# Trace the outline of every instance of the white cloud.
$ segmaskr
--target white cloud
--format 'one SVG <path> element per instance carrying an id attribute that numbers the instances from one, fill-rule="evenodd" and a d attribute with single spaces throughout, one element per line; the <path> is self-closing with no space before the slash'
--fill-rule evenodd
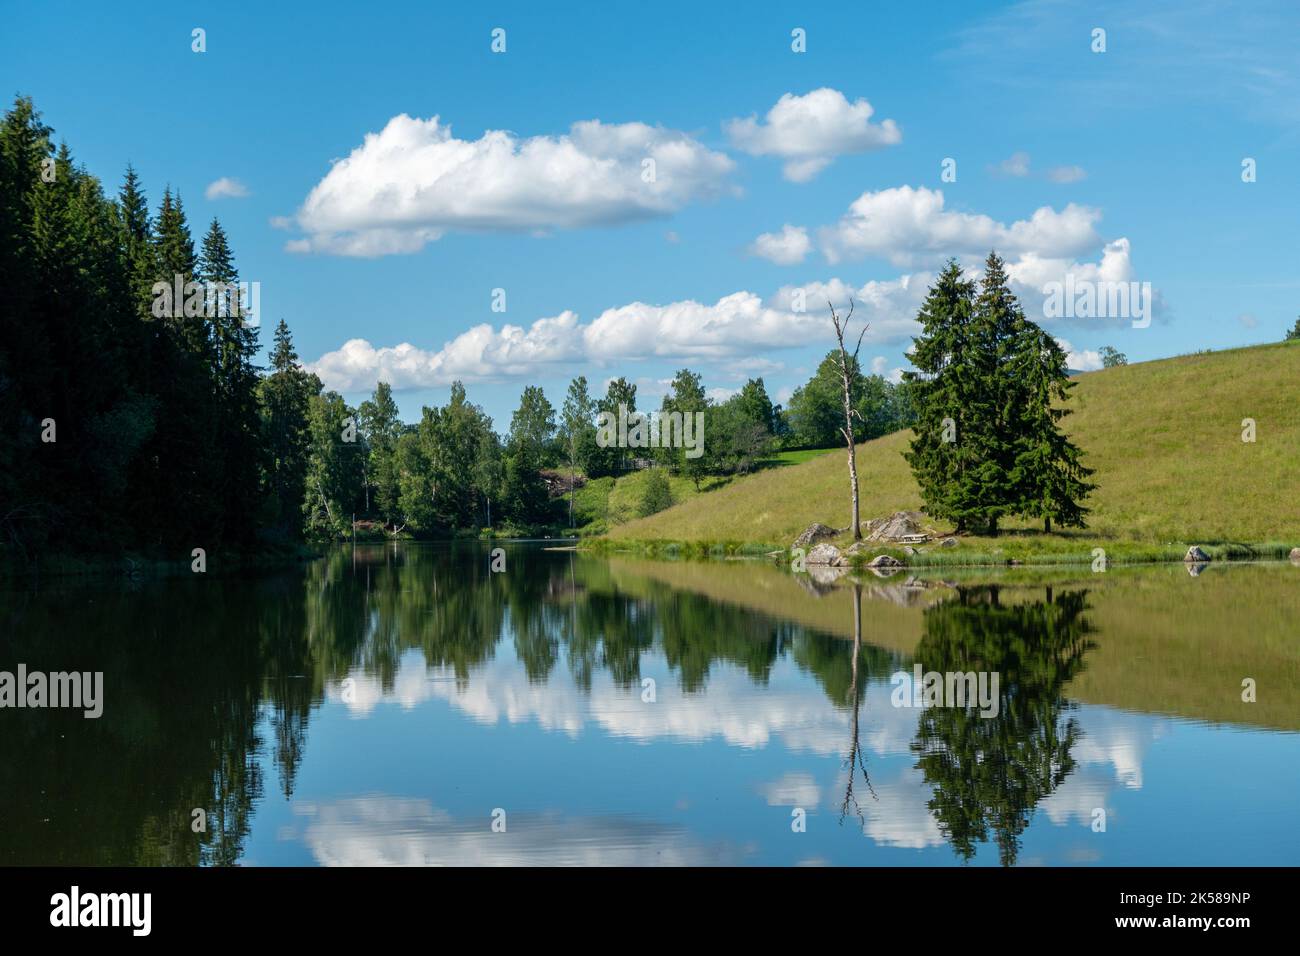
<path id="1" fill-rule="evenodd" d="M 606 814 L 587 817 L 511 810 L 508 839 L 493 831 L 481 818 L 457 817 L 422 798 L 369 794 L 326 802 L 298 802 L 293 805 L 294 815 L 305 823 L 302 828 L 290 827 L 281 838 L 301 840 L 321 866 L 645 866 L 711 866 L 740 864 L 754 849 L 714 840 L 706 843 L 682 827 Z"/>
<path id="2" fill-rule="evenodd" d="M 735 164 L 727 155 L 707 149 L 685 133 L 639 123 L 606 124 L 593 120 L 575 123 L 567 134 L 520 139 L 510 132 L 492 129 L 476 140 L 460 140 L 435 116 L 425 121 L 403 114 L 392 118 L 379 133 L 367 133 L 362 144 L 334 165 L 308 196 L 294 218 L 306 235 L 287 244 L 289 251 L 369 256 L 414 252 L 451 230 L 541 231 L 613 224 L 670 214 L 692 200 L 714 198 L 730 190 L 726 181 Z"/>
<path id="3" fill-rule="evenodd" d="M 791 772 L 774 781 L 761 785 L 758 789 L 770 806 L 815 807 L 821 802 L 821 791 L 815 780 L 810 774 L 801 772 Z"/>
<path id="4" fill-rule="evenodd" d="M 1036 209 L 1029 219 L 1003 224 L 986 215 L 945 210 L 943 191 L 904 186 L 861 194 L 837 224 L 820 230 L 820 242 L 829 262 L 869 256 L 885 258 L 899 266 L 934 262 L 946 255 L 976 254 L 983 256 L 992 248 L 1009 257 L 1029 253 L 1045 256 L 1073 256 L 1100 245 L 1101 241 L 1094 227 L 1101 215 L 1099 210 L 1070 203 L 1060 213 L 1047 206 Z"/>
<path id="5" fill-rule="evenodd" d="M 823 331 L 814 315 L 795 313 L 786 308 L 774 307 L 752 292 L 742 291 L 724 297 L 711 305 L 690 300 L 654 305 L 638 302 L 605 311 L 582 331 L 587 356 L 596 361 L 660 357 L 687 358 L 718 358 L 745 354 L 756 349 L 780 349 Z"/>
<path id="6" fill-rule="evenodd" d="M 205 197 L 209 200 L 215 200 L 225 198 L 243 198 L 250 195 L 246 186 L 239 180 L 228 177 L 221 177 L 209 184 L 205 190 Z"/>
<path id="7" fill-rule="evenodd" d="M 1080 181 L 1086 177 L 1086 172 L 1082 167 L 1075 165 L 1066 165 L 1051 168 L 1046 175 L 1053 182 L 1065 184 Z"/>
<path id="8" fill-rule="evenodd" d="M 812 245 L 805 228 L 786 224 L 780 233 L 765 233 L 758 236 L 750 247 L 751 254 L 768 260 L 779 265 L 794 265 L 802 262 L 811 250 Z"/>
<path id="9" fill-rule="evenodd" d="M 1100 369 L 1104 366 L 1100 354 L 1097 350 L 1076 350 L 1068 340 L 1057 338 L 1057 342 L 1067 354 L 1067 368 L 1079 371 L 1090 371 Z"/>
<path id="10" fill-rule="evenodd" d="M 307 367 L 318 374 L 327 387 L 346 392 L 372 388 L 381 379 L 398 389 L 448 385 L 454 380 L 475 381 L 531 375 L 544 365 L 581 359 L 582 352 L 576 314 L 567 311 L 558 316 L 536 320 L 528 329 L 507 324 L 498 331 L 486 324 L 473 327 L 432 353 L 408 343 L 378 349 L 365 339 L 352 339 Z"/>
<path id="11" fill-rule="evenodd" d="M 476 325 L 432 352 L 407 342 L 394 346 L 377 346 L 363 338 L 352 339 L 307 366 L 330 388 L 345 392 L 368 391 L 381 379 L 396 388 L 442 387 L 457 379 L 467 382 L 525 378 L 568 369 L 578 362 L 587 365 L 653 359 L 720 363 L 735 377 L 782 369 L 783 365 L 759 354 L 831 341 L 828 302 L 843 314 L 852 298 L 854 329 L 869 326 L 864 340 L 873 348 L 909 340 L 920 331 L 915 318 L 935 277 L 932 271 L 920 271 L 856 286 L 839 278 L 781 287 L 767 299 L 744 289 L 708 304 L 689 299 L 663 304 L 635 302 L 605 310 L 585 325 L 572 310 L 535 321 L 529 327 Z M 1006 263 L 1010 284 L 1029 318 L 1045 325 L 1043 287 L 1072 273 L 1075 281 L 1131 281 L 1134 275 L 1127 238 L 1107 243 L 1099 262 L 1081 262 L 1068 258 L 1050 259 L 1028 253 Z M 1084 351 L 1071 356 L 1071 368 L 1090 369 L 1097 353 Z M 882 357 L 871 368 L 895 382 L 901 379 L 902 368 L 888 369 Z M 977 258 L 967 273 L 970 279 L 981 278 Z M 1077 320 L 1093 324 L 1113 320 Z"/>
<path id="12" fill-rule="evenodd" d="M 1030 157 L 1028 153 L 1021 151 L 1014 154 L 999 164 L 998 171 L 1004 175 L 1019 178 L 1028 177 L 1030 169 Z"/>
<path id="13" fill-rule="evenodd" d="M 837 278 L 781 288 L 773 297 L 772 304 L 781 311 L 790 311 L 796 303 L 797 293 L 801 291 L 813 328 L 818 337 L 830 329 L 828 302 L 843 314 L 851 298 L 854 304 L 853 323 L 865 322 L 870 326 L 863 341 L 879 344 L 901 341 L 915 335 L 920 328 L 914 319 L 934 277 L 932 273 L 920 272 L 904 275 L 892 280 L 871 280 L 857 288 Z"/>
<path id="14" fill-rule="evenodd" d="M 756 116 L 728 121 L 723 125 L 733 145 L 751 155 L 773 155 L 786 161 L 782 171 L 786 179 L 796 182 L 808 182 L 838 156 L 864 152 L 901 142 L 901 132 L 893 120 L 888 119 L 877 125 L 870 122 L 875 109 L 862 97 L 851 104 L 839 90 L 820 88 L 802 96 L 787 93 L 769 110 L 763 123 Z"/>

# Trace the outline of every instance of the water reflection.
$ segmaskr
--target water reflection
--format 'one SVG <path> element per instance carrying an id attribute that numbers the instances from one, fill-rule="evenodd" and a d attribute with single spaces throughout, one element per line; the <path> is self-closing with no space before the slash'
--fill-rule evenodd
<path id="1" fill-rule="evenodd" d="M 191 580 L 4 594 L 0 668 L 104 670 L 107 704 L 101 720 L 48 711 L 1 711 L 0 862 L 183 865 L 249 863 L 713 863 L 868 862 L 995 863 L 1088 861 L 1181 862 L 1190 848 L 1160 821 L 1181 822 L 1178 802 L 1146 789 L 1144 764 L 1154 740 L 1188 734 L 1223 767 L 1252 759 L 1256 803 L 1208 850 L 1297 856 L 1273 837 L 1297 783 L 1297 736 L 1258 728 L 1286 726 L 1287 700 L 1244 711 L 1218 685 L 1247 670 L 1285 679 L 1296 672 L 1296 650 L 1282 638 L 1295 606 L 1232 612 L 1252 635 L 1177 665 L 1181 680 L 1139 679 L 1148 706 L 1134 707 L 1133 669 L 1149 665 L 1151 628 L 1128 627 L 1118 609 L 1140 621 L 1152 606 L 1177 629 L 1212 614 L 1194 602 L 1225 586 L 1212 568 L 1203 575 L 1015 585 L 872 580 L 813 587 L 774 568 L 748 563 L 673 565 L 520 547 L 509 550 L 506 574 L 493 574 L 477 546 L 345 548 L 295 571 L 247 579 Z M 891 707 L 889 675 L 919 663 L 927 670 L 999 672 L 999 714 L 990 720 L 973 709 Z M 1156 821 L 1113 840 L 1089 840 L 1094 809 L 1119 806 L 1128 817 Z M 1295 585 L 1259 568 L 1224 593 L 1265 594 Z M 1214 727 L 1177 718 L 1220 719 L 1227 712 L 1251 746 L 1233 749 Z M 1188 756 L 1169 765 L 1160 782 L 1203 775 Z M 1211 782 L 1221 807 L 1243 800 L 1230 778 Z M 507 806 L 509 834 L 493 834 L 487 815 Z M 809 832 L 791 835 L 789 811 L 805 808 Z M 207 810 L 207 832 L 193 832 L 192 809 Z"/>

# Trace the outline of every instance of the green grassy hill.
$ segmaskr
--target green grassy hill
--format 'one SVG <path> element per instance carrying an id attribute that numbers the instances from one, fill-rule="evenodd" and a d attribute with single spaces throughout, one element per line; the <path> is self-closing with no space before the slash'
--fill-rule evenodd
<path id="1" fill-rule="evenodd" d="M 1179 357 L 1079 375 L 1064 426 L 1084 451 L 1098 487 L 1087 504 L 1093 509 L 1087 530 L 1048 535 L 1030 531 L 1036 525 L 1008 523 L 1009 532 L 1023 527 L 1025 534 L 999 537 L 996 547 L 1079 552 L 1085 545 L 1130 542 L 1146 545 L 1300 542 L 1300 343 L 1277 344 Z M 849 485 L 845 453 L 836 453 L 739 479 L 645 519 L 633 520 L 610 530 L 614 541 L 742 542 L 783 547 L 814 520 L 842 528 L 849 520 Z M 922 505 L 903 455 L 911 435 L 903 431 L 859 446 L 857 454 L 863 519 Z M 1256 442 L 1242 442 L 1243 420 L 1256 422 Z"/>
<path id="2" fill-rule="evenodd" d="M 650 472 L 642 469 L 615 477 L 609 476 L 590 480 L 577 491 L 574 502 L 575 524 L 584 536 L 606 533 L 609 529 L 637 518 Z M 710 476 L 702 480 L 699 491 L 688 477 L 670 476 L 669 481 L 673 503 L 684 503 L 700 495 L 714 493 L 735 479 L 731 477 Z M 800 450 L 777 453 L 758 466 L 764 469 L 778 469 L 801 463 L 828 453 L 824 450 Z"/>

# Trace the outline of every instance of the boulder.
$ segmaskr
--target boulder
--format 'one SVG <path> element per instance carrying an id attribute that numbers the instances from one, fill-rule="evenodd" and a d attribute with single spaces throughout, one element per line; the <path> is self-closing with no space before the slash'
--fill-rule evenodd
<path id="1" fill-rule="evenodd" d="M 946 537 L 940 542 L 939 546 L 943 548 L 950 548 L 959 546 L 956 538 L 952 537 Z"/>
<path id="2" fill-rule="evenodd" d="M 849 563 L 836 546 L 826 543 L 815 545 L 805 557 L 805 566 L 820 566 L 843 567 Z"/>
<path id="3" fill-rule="evenodd" d="M 867 563 L 867 567 L 874 569 L 898 569 L 904 567 L 903 562 L 887 554 L 883 554 L 877 556 Z"/>
<path id="4" fill-rule="evenodd" d="M 898 511 L 887 517 L 874 519 L 868 522 L 868 541 L 897 541 L 907 536 L 924 533 L 920 524 L 922 516 L 918 511 Z"/>
<path id="5" fill-rule="evenodd" d="M 1300 564 L 1300 547 L 1290 549 L 1289 558 L 1292 563 Z"/>
<path id="6" fill-rule="evenodd" d="M 813 523 L 796 538 L 792 546 L 794 548 L 810 548 L 824 538 L 834 537 L 838 532 L 834 529 L 820 523 Z"/>
<path id="7" fill-rule="evenodd" d="M 1211 560 L 1210 556 L 1198 546 L 1193 545 L 1189 548 L 1184 557 L 1184 562 L 1189 563 L 1205 563 Z"/>

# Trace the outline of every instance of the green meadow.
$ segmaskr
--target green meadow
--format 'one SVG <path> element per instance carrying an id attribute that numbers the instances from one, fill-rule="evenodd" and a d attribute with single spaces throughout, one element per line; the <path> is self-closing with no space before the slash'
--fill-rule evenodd
<path id="1" fill-rule="evenodd" d="M 1280 343 L 1116 367 L 1077 376 L 1064 426 L 1084 451 L 1098 488 L 1086 502 L 1091 511 L 1086 529 L 1044 534 L 1037 523 L 1009 521 L 997 538 L 963 537 L 956 549 L 922 551 L 911 563 L 1004 563 L 1009 560 L 1090 561 L 1092 547 L 1105 547 L 1112 560 L 1154 560 L 1179 557 L 1188 544 L 1199 544 L 1215 557 L 1275 556 L 1300 542 L 1300 402 L 1300 343 Z M 706 494 L 689 496 L 663 512 L 610 527 L 608 547 L 635 546 L 654 551 L 676 542 L 688 548 L 786 547 L 813 521 L 840 528 L 849 524 L 849 481 L 843 450 L 738 478 Z M 923 505 L 904 457 L 912 433 L 905 430 L 857 446 L 862 520 Z M 1243 441 L 1250 419 L 1254 424 L 1254 441 Z"/>

